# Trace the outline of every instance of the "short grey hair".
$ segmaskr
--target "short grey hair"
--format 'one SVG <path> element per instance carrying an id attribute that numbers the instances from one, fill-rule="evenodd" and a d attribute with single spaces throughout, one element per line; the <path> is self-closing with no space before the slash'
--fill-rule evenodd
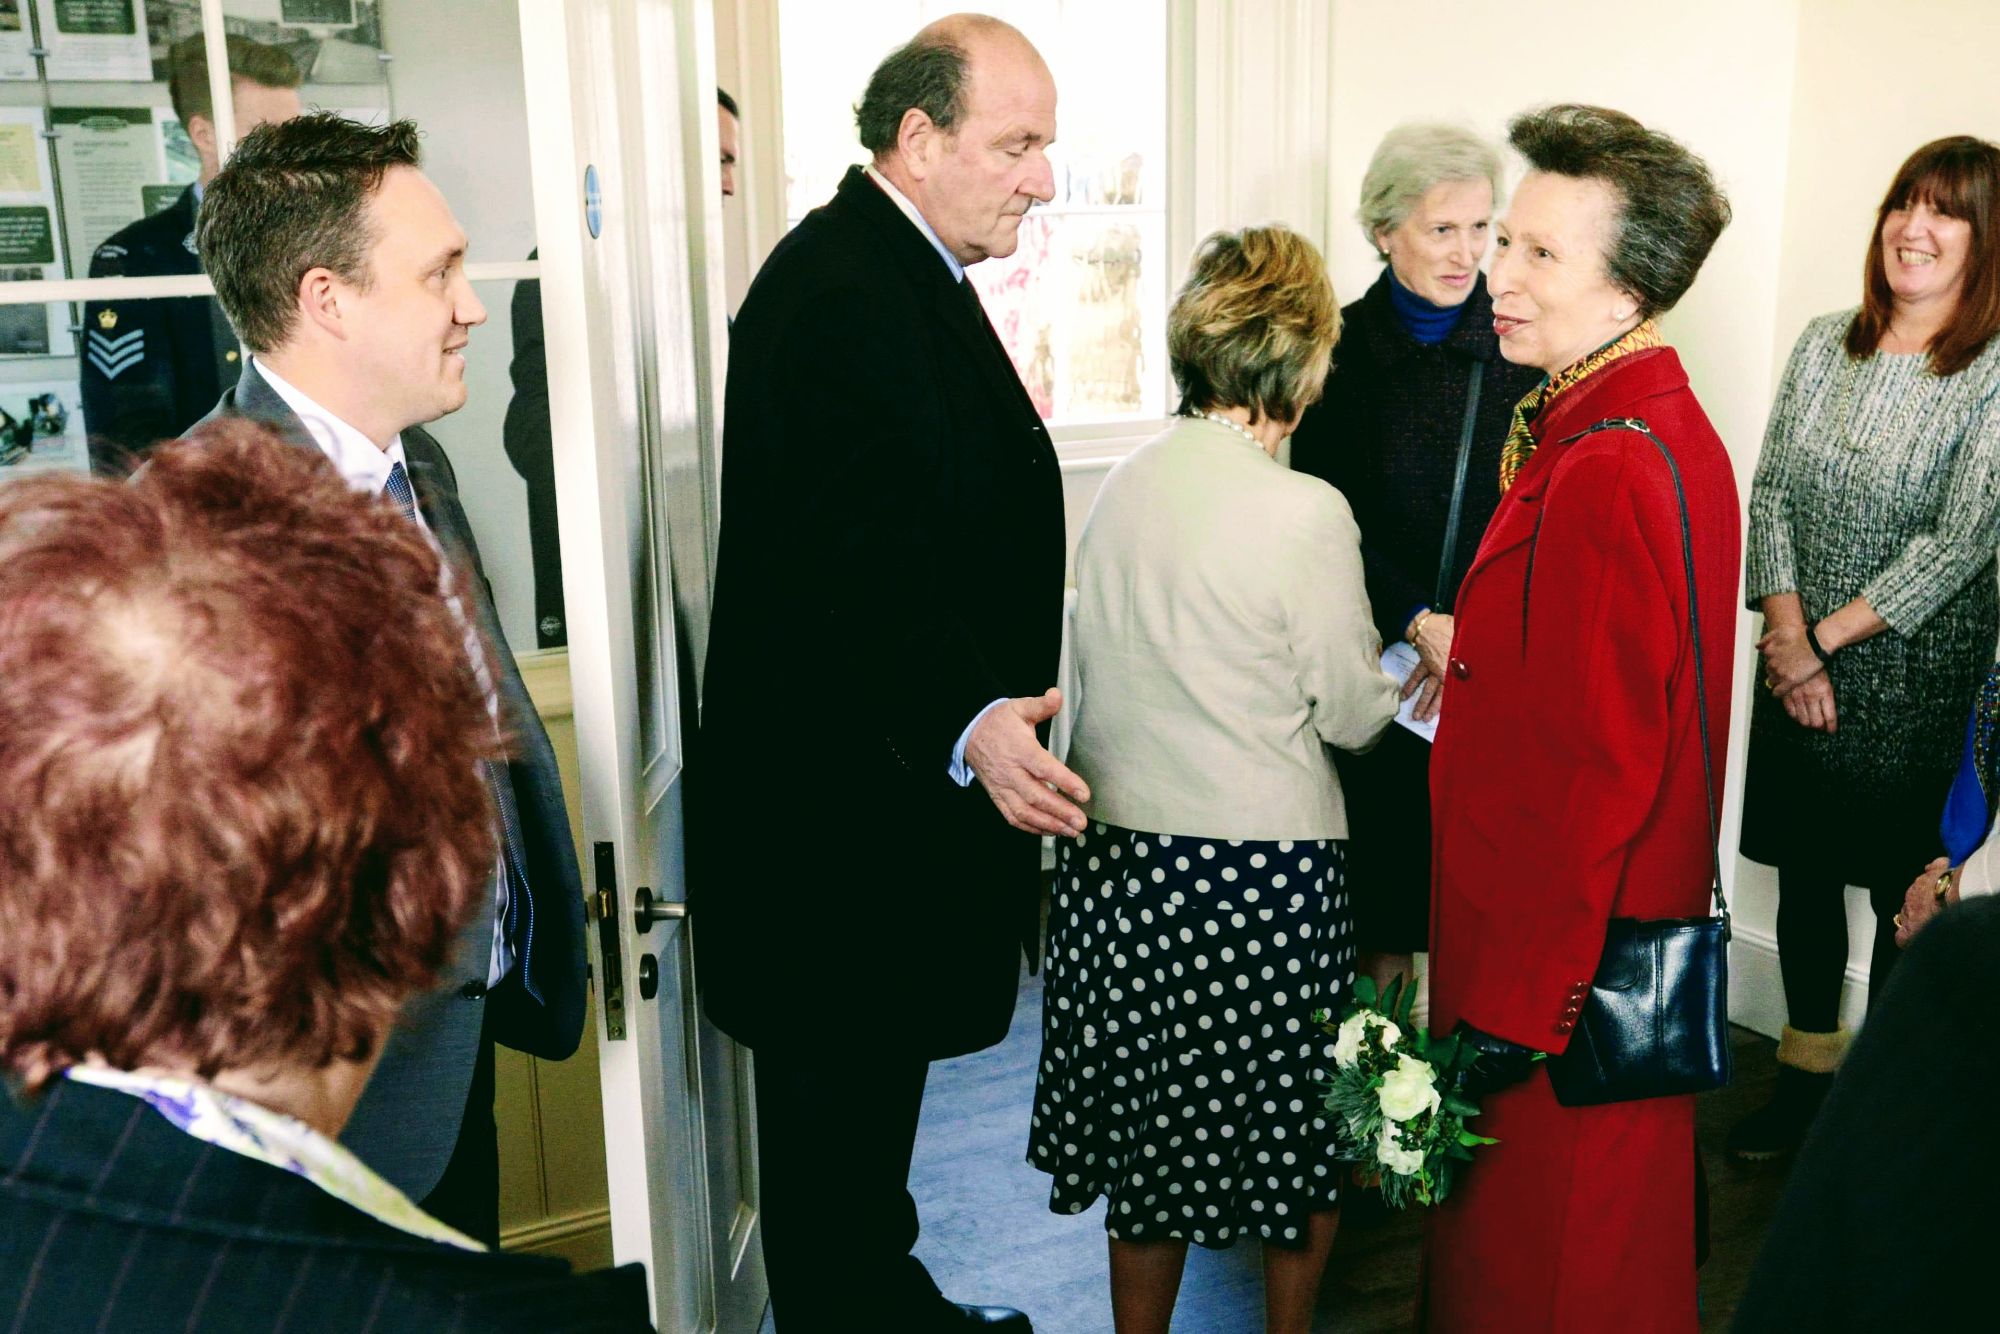
<path id="1" fill-rule="evenodd" d="M 1370 246 L 1386 260 L 1377 236 L 1402 225 L 1430 191 L 1440 184 L 1484 180 L 1491 186 L 1496 209 L 1502 197 L 1501 156 L 1487 139 L 1459 125 L 1437 122 L 1413 122 L 1397 126 L 1384 137 L 1370 161 L 1362 182 L 1360 204 L 1356 215 Z"/>
<path id="2" fill-rule="evenodd" d="M 902 121 L 910 109 L 920 110 L 945 134 L 953 133 L 966 110 L 969 57 L 964 46 L 946 37 L 921 35 L 890 53 L 876 68 L 854 113 L 861 145 L 879 159 L 896 146 Z"/>

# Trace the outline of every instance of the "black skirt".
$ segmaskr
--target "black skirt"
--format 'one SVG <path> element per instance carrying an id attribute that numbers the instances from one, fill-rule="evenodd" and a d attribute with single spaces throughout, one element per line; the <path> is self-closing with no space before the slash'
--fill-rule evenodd
<path id="1" fill-rule="evenodd" d="M 1335 763 L 1340 778 L 1350 832 L 1346 845 L 1346 881 L 1355 909 L 1355 943 L 1362 952 L 1413 953 L 1427 950 L 1431 881 L 1432 820 L 1428 770 L 1432 745 L 1400 725 L 1392 725 L 1375 748 L 1365 754 L 1335 753 Z"/>
<path id="2" fill-rule="evenodd" d="M 1105 1196 L 1107 1232 L 1127 1241 L 1183 1240 L 1225 1248 L 1244 1230 L 1286 1247 L 1303 1246 L 1309 1215 L 1335 1207 L 1340 1173 L 1321 1114 L 1321 1083 L 1332 1068 L 1332 1040 L 1310 1022 L 1315 1008 L 1338 1009 L 1354 976 L 1351 913 L 1343 887 L 1343 849 L 1339 840 L 1237 841 L 1137 832 L 1095 822 L 1061 849 L 1051 920 L 1043 1020 L 1044 1039 L 1027 1160 L 1053 1177 L 1050 1210 L 1074 1215 Z"/>

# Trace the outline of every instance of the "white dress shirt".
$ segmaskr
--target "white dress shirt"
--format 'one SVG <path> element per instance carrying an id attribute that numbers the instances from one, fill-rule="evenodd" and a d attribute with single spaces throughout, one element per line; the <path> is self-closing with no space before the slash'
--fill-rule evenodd
<path id="1" fill-rule="evenodd" d="M 353 489 L 376 495 L 384 494 L 394 465 L 401 464 L 407 476 L 410 470 L 399 434 L 382 448 L 350 424 L 329 412 L 253 355 L 251 365 L 296 415 L 320 448 Z M 449 561 L 441 566 L 440 591 L 463 627 L 466 649 L 496 728 L 499 723 L 498 694 L 473 617 L 469 616 L 453 588 Z M 509 886 L 504 845 L 496 872 L 496 903 L 487 984 L 495 987 L 513 966 L 515 955 L 505 933 Z M 416 519 L 421 530 L 443 554 L 419 507 Z"/>

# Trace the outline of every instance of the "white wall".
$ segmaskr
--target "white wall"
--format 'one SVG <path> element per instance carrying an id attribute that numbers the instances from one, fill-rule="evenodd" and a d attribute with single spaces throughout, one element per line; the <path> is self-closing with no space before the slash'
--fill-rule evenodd
<path id="1" fill-rule="evenodd" d="M 392 54 L 389 75 L 393 114 L 414 119 L 424 133 L 425 171 L 446 196 L 469 237 L 471 262 L 523 261 L 535 245 L 518 0 L 392 0 L 382 6 L 384 47 Z M 516 653 L 535 649 L 532 555 L 527 533 L 526 489 L 503 453 L 502 424 L 512 390 L 507 368 L 513 352 L 508 309 L 515 284 L 485 281 L 476 288 L 488 311 L 488 322 L 472 334 L 467 367 L 467 406 L 429 427 L 452 459 L 505 632 Z"/>

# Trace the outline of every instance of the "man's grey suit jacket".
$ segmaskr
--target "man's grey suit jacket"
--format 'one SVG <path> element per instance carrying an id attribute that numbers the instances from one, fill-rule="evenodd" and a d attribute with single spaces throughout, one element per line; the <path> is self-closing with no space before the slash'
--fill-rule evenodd
<path id="1" fill-rule="evenodd" d="M 436 989 L 409 1002 L 342 1140 L 374 1169 L 416 1201 L 427 1197 L 446 1169 L 463 1121 L 484 1021 L 497 1042 L 546 1059 L 564 1059 L 577 1049 L 584 1023 L 586 978 L 583 904 L 578 869 L 553 749 L 504 640 L 469 523 L 457 496 L 454 472 L 441 446 L 419 427 L 401 432 L 408 470 L 425 521 L 455 566 L 489 653 L 510 755 L 508 770 L 520 815 L 515 851 L 527 881 L 530 900 L 519 917 L 515 967 L 497 987 L 486 989 L 493 930 L 493 885 L 461 933 L 454 960 Z M 303 423 L 247 360 L 238 383 L 196 427 L 221 418 L 241 417 L 263 423 L 297 446 L 318 449 Z M 540 1000 L 522 984 L 525 975 Z"/>

